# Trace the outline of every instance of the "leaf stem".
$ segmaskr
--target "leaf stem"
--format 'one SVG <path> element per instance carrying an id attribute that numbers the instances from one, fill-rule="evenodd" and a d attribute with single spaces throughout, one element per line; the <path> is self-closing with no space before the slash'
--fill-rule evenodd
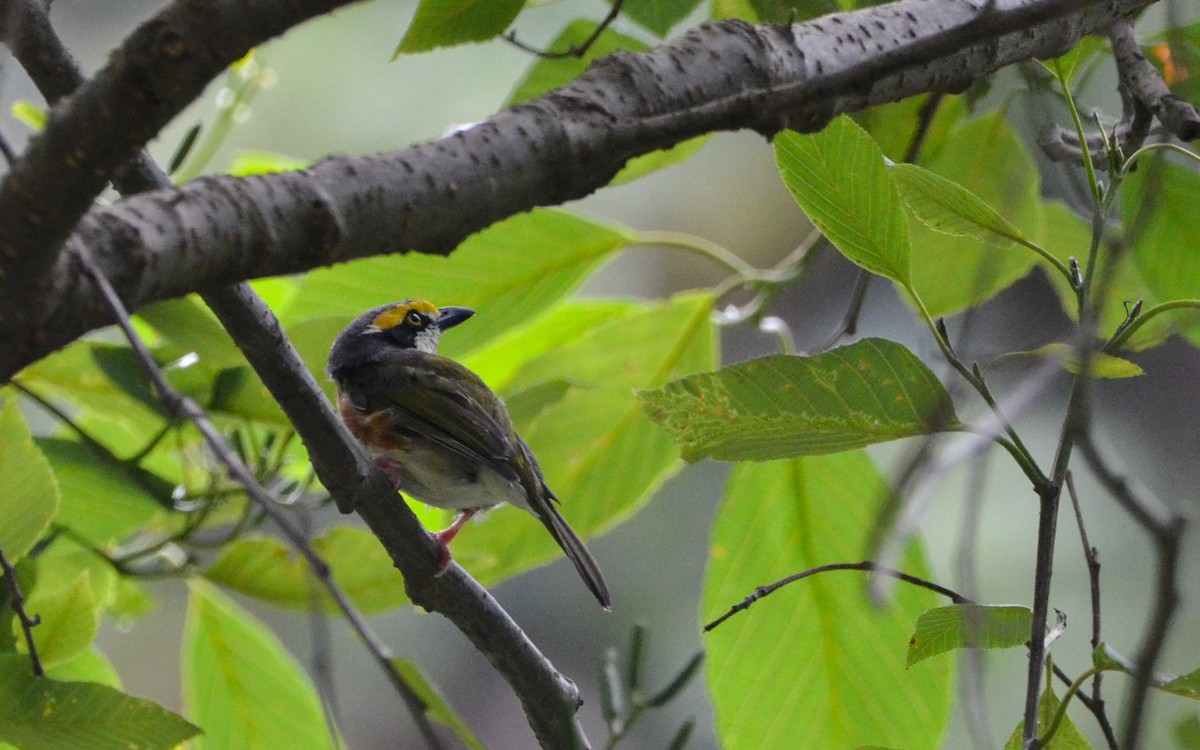
<path id="1" fill-rule="evenodd" d="M 1180 309 L 1200 309 L 1200 299 L 1183 299 L 1161 303 L 1150 308 L 1136 317 L 1126 326 L 1118 330 L 1110 341 L 1101 348 L 1100 352 L 1107 353 L 1117 350 L 1131 338 L 1133 334 L 1149 320 L 1157 316 L 1170 311 Z"/>

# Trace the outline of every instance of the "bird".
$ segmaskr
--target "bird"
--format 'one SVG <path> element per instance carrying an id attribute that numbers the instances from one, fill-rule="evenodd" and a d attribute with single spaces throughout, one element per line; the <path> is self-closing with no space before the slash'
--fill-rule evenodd
<path id="1" fill-rule="evenodd" d="M 411 299 L 378 306 L 359 315 L 336 336 L 329 353 L 327 373 L 335 384 L 338 413 L 349 430 L 397 489 L 430 506 L 460 511 L 448 528 L 431 534 L 439 549 L 439 575 L 445 572 L 452 558 L 448 546 L 473 515 L 506 502 L 531 514 L 542 523 L 573 564 L 590 591 L 605 610 L 612 610 L 611 594 L 598 564 L 557 508 L 558 499 L 548 486 L 533 452 L 516 431 L 504 402 L 469 368 L 436 352 L 441 334 L 475 316 L 472 309 L 454 306 L 438 307 L 423 299 Z"/>

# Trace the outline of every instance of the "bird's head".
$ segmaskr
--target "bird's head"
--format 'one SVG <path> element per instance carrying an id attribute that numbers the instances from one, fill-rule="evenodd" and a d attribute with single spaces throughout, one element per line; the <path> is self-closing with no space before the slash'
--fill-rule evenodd
<path id="1" fill-rule="evenodd" d="M 429 354 L 436 354 L 440 334 L 475 315 L 469 308 L 451 306 L 439 308 L 424 300 L 406 300 L 380 306 L 364 312 L 348 325 L 336 338 L 330 353 L 328 369 L 332 376 L 341 368 L 359 365 L 381 358 L 392 349 L 413 349 Z"/>

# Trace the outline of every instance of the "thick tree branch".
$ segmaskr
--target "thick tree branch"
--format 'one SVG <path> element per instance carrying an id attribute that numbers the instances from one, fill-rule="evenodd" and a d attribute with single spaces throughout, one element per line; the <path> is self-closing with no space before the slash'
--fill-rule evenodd
<path id="1" fill-rule="evenodd" d="M 1010 63 L 1063 53 L 1080 38 L 1151 0 L 909 0 L 796 25 L 753 27 L 733 21 L 710 24 L 646 54 L 619 53 L 599 61 L 576 82 L 447 138 L 376 158 L 330 158 L 303 172 L 259 177 L 209 179 L 94 210 L 75 228 L 75 221 L 118 164 L 129 158 L 215 74 L 256 42 L 325 9 L 321 2 L 286 3 L 256 3 L 177 3 L 139 29 L 114 56 L 114 64 L 54 111 L 45 134 L 31 145 L 0 192 L 0 334 L 13 344 L 0 353 L 0 379 L 93 328 L 111 322 L 79 267 L 78 256 L 84 246 L 132 309 L 148 302 L 259 276 L 291 272 L 404 249 L 446 254 L 469 234 L 516 213 L 581 197 L 603 186 L 628 159 L 710 131 L 750 128 L 768 136 L 784 128 L 816 131 L 835 115 L 926 92 L 953 92 Z M 156 63 L 167 67 L 166 78 L 144 79 Z M 231 7 L 254 6 L 249 22 Z M 124 115 L 124 102 L 132 97 L 134 114 Z M 74 228 L 62 254 L 55 249 Z"/>

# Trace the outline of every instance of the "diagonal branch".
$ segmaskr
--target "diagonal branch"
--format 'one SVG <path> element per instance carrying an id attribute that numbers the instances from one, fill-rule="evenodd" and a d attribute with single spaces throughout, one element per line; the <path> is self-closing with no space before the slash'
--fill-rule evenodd
<path id="1" fill-rule="evenodd" d="M 238 17 L 230 5 L 254 7 L 256 15 L 285 2 L 205 3 L 212 13 L 180 11 L 181 0 L 134 33 L 114 57 L 115 63 L 53 112 L 45 132 L 19 161 L 0 190 L 0 336 L 14 343 L 0 354 L 0 379 L 91 329 L 110 322 L 91 284 L 80 273 L 78 254 L 86 246 L 129 307 L 260 276 L 288 273 L 373 255 L 408 250 L 445 254 L 472 233 L 516 213 L 581 197 L 603 186 L 629 159 L 707 132 L 751 128 L 767 136 L 786 128 L 815 131 L 836 115 L 926 92 L 955 92 L 1009 63 L 1061 54 L 1080 38 L 1153 0 L 1007 0 L 981 4 L 956 0 L 907 0 L 790 26 L 751 26 L 735 20 L 708 24 L 649 53 L 609 55 L 573 83 L 446 138 L 375 158 L 332 157 L 303 172 L 252 177 L 208 179 L 92 211 L 76 226 L 88 203 L 120 162 L 130 158 L 186 101 L 177 94 L 144 112 L 138 98 L 149 95 L 135 84 L 151 62 L 192 63 L 191 42 L 183 44 L 183 62 L 149 58 L 145 47 L 164 29 L 204 48 L 231 45 L 202 70 L 209 77 L 262 36 L 303 15 L 293 8 L 271 23 L 260 21 L 235 34 L 225 27 Z M 202 73 L 188 67 L 185 90 L 194 96 Z M 125 121 L 124 102 L 132 97 L 133 119 L 146 116 L 146 123 Z M 320 3 L 289 3 L 313 12 Z"/>

